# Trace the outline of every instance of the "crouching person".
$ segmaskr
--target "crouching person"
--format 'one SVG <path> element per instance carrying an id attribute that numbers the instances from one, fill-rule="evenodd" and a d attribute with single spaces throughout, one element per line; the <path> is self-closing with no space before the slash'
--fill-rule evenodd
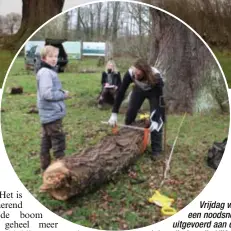
<path id="1" fill-rule="evenodd" d="M 139 59 L 134 64 L 125 74 L 121 85 L 119 90 L 113 107 L 111 116 L 108 123 L 113 126 L 117 123 L 117 114 L 125 95 L 125 93 L 131 83 L 134 83 L 134 85 L 129 102 L 127 112 L 125 118 L 125 124 L 129 125 L 135 121 L 137 114 L 145 99 L 148 99 L 150 107 L 150 125 L 149 129 L 151 133 L 151 142 L 152 154 L 151 156 L 152 160 L 156 160 L 159 156 L 162 151 L 162 130 L 163 124 L 165 120 L 165 110 L 163 98 L 163 88 L 164 84 L 160 72 L 155 68 L 150 66 L 145 60 Z"/>
<path id="2" fill-rule="evenodd" d="M 115 62 L 111 60 L 109 60 L 106 66 L 105 70 L 102 74 L 101 82 L 102 88 L 99 98 L 98 103 L 98 108 L 102 108 L 102 106 L 104 103 L 113 104 L 119 87 L 120 87 L 121 83 L 121 77 L 120 72 L 117 71 Z"/>
<path id="3" fill-rule="evenodd" d="M 65 134 L 63 130 L 62 121 L 63 118 L 66 114 L 66 112 L 64 100 L 69 98 L 69 92 L 62 90 L 62 86 L 55 68 L 57 62 L 59 50 L 55 47 L 48 45 L 43 48 L 41 52 L 41 64 L 40 68 L 37 73 L 36 77 L 37 81 L 37 105 L 39 112 L 40 119 L 42 127 L 42 134 L 41 145 L 40 158 L 41 170 L 43 171 L 49 166 L 51 161 L 50 150 L 52 147 L 54 156 L 57 159 L 64 157 L 65 143 Z"/>

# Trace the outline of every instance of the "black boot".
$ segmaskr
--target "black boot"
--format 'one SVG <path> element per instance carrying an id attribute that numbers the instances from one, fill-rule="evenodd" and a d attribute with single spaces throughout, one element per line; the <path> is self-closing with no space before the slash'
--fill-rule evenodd
<path id="1" fill-rule="evenodd" d="M 161 155 L 162 149 L 162 128 L 159 132 L 155 131 L 154 130 L 151 134 L 151 146 L 152 150 L 151 159 L 154 161 L 158 160 Z"/>

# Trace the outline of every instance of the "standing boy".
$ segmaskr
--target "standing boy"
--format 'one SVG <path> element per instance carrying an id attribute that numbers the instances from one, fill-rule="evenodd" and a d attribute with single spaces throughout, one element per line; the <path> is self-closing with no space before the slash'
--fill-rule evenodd
<path id="1" fill-rule="evenodd" d="M 44 171 L 49 165 L 51 161 L 50 150 L 52 147 L 54 156 L 57 159 L 62 158 L 65 154 L 64 155 L 65 145 L 65 134 L 62 127 L 62 118 L 66 115 L 66 111 L 64 101 L 65 99 L 69 98 L 69 92 L 62 90 L 62 86 L 57 74 L 55 67 L 57 63 L 59 50 L 55 47 L 48 45 L 43 48 L 41 52 L 41 66 L 38 72 L 36 77 L 37 81 L 37 105 L 39 112 L 40 119 L 42 126 L 42 133 L 41 148 L 40 157 L 41 169 Z"/>

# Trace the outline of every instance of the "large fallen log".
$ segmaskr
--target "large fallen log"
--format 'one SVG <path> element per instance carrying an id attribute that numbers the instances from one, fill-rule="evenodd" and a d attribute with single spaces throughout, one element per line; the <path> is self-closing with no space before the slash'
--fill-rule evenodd
<path id="1" fill-rule="evenodd" d="M 51 164 L 43 174 L 43 183 L 39 190 L 42 192 L 47 192 L 53 197 L 58 200 L 66 200 L 71 197 L 77 195 L 90 191 L 97 186 L 109 181 L 116 175 L 134 163 L 141 154 L 143 150 L 143 138 L 144 132 L 139 130 L 135 130 L 128 128 L 121 128 L 117 134 L 108 136 L 103 138 L 100 143 L 90 148 L 85 149 L 79 154 L 75 154 L 71 156 L 68 156 Z"/>

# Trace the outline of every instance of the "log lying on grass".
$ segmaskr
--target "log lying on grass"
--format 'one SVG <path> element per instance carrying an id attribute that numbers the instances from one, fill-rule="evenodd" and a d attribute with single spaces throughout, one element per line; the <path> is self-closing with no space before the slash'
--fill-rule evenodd
<path id="1" fill-rule="evenodd" d="M 111 135 L 104 138 L 96 145 L 90 148 L 85 149 L 81 153 L 66 157 L 51 164 L 43 174 L 43 184 L 40 188 L 40 192 L 47 192 L 57 200 L 66 200 L 71 197 L 77 195 L 87 192 L 100 185 L 112 179 L 117 174 L 128 167 L 135 162 L 142 152 L 143 146 L 143 131 L 126 128 L 121 128 L 117 135 Z"/>

